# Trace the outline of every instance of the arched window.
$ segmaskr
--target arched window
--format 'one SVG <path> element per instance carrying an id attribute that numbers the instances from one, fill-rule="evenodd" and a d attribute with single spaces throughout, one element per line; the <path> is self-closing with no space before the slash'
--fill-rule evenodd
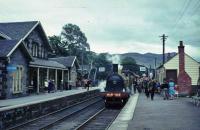
<path id="1" fill-rule="evenodd" d="M 32 44 L 32 53 L 33 57 L 38 57 L 39 55 L 39 47 L 38 43 L 34 42 Z"/>
<path id="2" fill-rule="evenodd" d="M 41 46 L 41 58 L 44 58 L 44 48 L 45 47 Z"/>

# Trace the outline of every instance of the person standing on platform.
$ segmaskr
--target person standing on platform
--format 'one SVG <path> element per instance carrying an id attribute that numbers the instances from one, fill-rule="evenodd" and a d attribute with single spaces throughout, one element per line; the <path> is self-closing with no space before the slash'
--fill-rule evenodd
<path id="1" fill-rule="evenodd" d="M 151 95 L 151 100 L 154 100 L 154 95 L 156 87 L 156 84 L 154 80 L 151 80 L 149 84 L 149 88 Z"/>
<path id="2" fill-rule="evenodd" d="M 149 84 L 147 80 L 145 82 L 144 88 L 145 86 L 145 94 L 148 100 L 149 96 L 149 85 L 147 84 Z"/>
<path id="3" fill-rule="evenodd" d="M 87 91 L 89 91 L 89 89 L 91 81 L 87 79 L 86 84 Z"/>
<path id="4" fill-rule="evenodd" d="M 52 80 L 49 80 L 48 87 L 48 93 L 50 93 L 53 87 L 53 83 Z"/>
<path id="5" fill-rule="evenodd" d="M 63 91 L 64 85 L 63 80 L 61 80 L 60 85 L 60 91 Z"/>
<path id="6" fill-rule="evenodd" d="M 161 85 L 162 93 L 162 94 L 164 98 L 163 97 L 164 101 L 166 98 L 168 101 L 169 97 L 169 86 L 167 81 L 165 80 L 167 79 L 164 79 L 164 83 Z"/>
<path id="7" fill-rule="evenodd" d="M 137 89 L 138 83 L 137 82 L 137 78 L 135 78 L 133 82 L 134 92 L 135 94 Z"/>
<path id="8" fill-rule="evenodd" d="M 174 100 L 175 91 L 174 86 L 175 88 L 175 84 L 173 80 L 171 79 L 170 78 L 169 85 L 169 93 L 171 101 L 173 98 Z"/>

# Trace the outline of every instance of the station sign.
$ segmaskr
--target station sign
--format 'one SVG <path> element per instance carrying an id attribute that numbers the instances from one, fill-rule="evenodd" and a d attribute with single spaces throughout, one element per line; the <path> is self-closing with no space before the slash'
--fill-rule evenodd
<path id="1" fill-rule="evenodd" d="M 146 67 L 140 67 L 140 71 L 146 71 Z"/>
<path id="2" fill-rule="evenodd" d="M 17 70 L 17 67 L 12 65 L 8 65 L 10 66 L 7 66 L 7 71 L 9 72 L 13 72 Z"/>
<path id="3" fill-rule="evenodd" d="M 99 72 L 105 72 L 105 67 L 99 67 Z"/>

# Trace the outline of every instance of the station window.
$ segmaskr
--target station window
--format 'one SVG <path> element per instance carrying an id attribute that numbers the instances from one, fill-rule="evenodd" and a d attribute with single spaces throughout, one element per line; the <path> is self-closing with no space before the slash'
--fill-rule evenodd
<path id="1" fill-rule="evenodd" d="M 40 52 L 41 49 L 39 45 L 35 42 L 32 44 L 32 56 L 35 57 L 41 57 Z"/>
<path id="2" fill-rule="evenodd" d="M 32 56 L 34 56 L 34 44 L 32 44 L 32 49 L 31 47 L 32 52 Z"/>
<path id="3" fill-rule="evenodd" d="M 38 45 L 35 44 L 35 57 L 38 57 Z"/>
<path id="4" fill-rule="evenodd" d="M 13 74 L 13 93 L 17 93 L 22 92 L 22 80 L 23 70 L 23 66 L 17 66 L 17 68 L 15 72 Z"/>

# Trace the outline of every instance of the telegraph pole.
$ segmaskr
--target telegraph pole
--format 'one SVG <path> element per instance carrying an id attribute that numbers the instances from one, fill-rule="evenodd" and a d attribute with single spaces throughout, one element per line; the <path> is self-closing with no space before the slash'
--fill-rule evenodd
<path id="1" fill-rule="evenodd" d="M 163 65 L 165 62 L 165 40 L 166 40 L 168 36 L 167 37 L 164 33 L 162 36 L 158 36 L 162 38 L 161 39 L 163 43 Z"/>
<path id="2" fill-rule="evenodd" d="M 157 64 L 157 58 L 155 58 L 155 73 L 154 71 L 155 75 L 155 80 L 157 78 L 157 74 L 156 70 Z"/>

